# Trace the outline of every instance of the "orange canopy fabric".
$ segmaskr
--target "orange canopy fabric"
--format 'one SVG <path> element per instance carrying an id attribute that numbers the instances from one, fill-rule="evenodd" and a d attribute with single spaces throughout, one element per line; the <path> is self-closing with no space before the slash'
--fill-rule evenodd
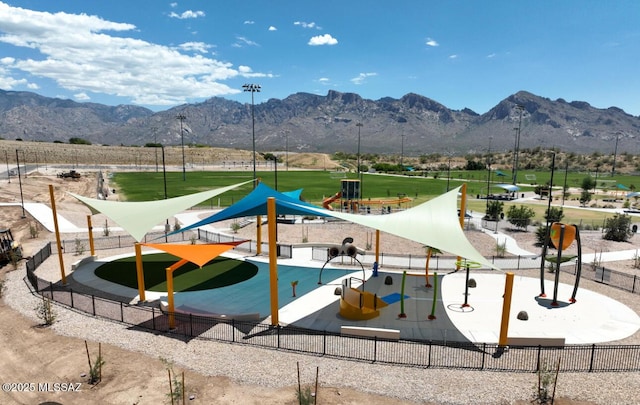
<path id="1" fill-rule="evenodd" d="M 161 250 L 175 256 L 193 263 L 201 267 L 223 253 L 243 243 L 247 242 L 247 240 L 243 240 L 241 241 L 227 242 L 223 243 L 207 244 L 194 245 L 188 244 L 160 244 L 142 243 L 141 245 Z"/>

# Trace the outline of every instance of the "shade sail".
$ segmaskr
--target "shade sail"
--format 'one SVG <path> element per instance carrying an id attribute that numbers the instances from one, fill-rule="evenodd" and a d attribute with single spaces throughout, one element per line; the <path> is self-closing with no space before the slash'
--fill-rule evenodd
<path id="1" fill-rule="evenodd" d="M 161 223 L 167 218 L 225 192 L 254 181 L 250 180 L 244 182 L 225 187 L 168 199 L 139 202 L 126 202 L 102 200 L 85 197 L 72 193 L 68 193 L 83 203 L 91 210 L 92 214 L 101 213 L 105 215 L 127 231 L 139 243 L 153 227 Z"/>
<path id="2" fill-rule="evenodd" d="M 239 241 L 220 243 L 199 245 L 171 244 L 159 244 L 143 243 L 142 245 L 164 251 L 172 255 L 189 261 L 201 267 L 203 266 L 223 253 L 247 241 Z"/>
<path id="3" fill-rule="evenodd" d="M 509 192 L 515 192 L 521 189 L 517 186 L 509 184 L 496 184 L 495 187 L 498 187 L 503 189 Z"/>
<path id="4" fill-rule="evenodd" d="M 325 210 L 316 206 L 304 202 L 299 199 L 301 190 L 284 193 L 279 192 L 262 183 L 260 183 L 253 191 L 233 205 L 215 214 L 201 220 L 195 223 L 182 228 L 174 233 L 181 232 L 209 224 L 225 220 L 242 217 L 262 215 L 267 215 L 267 199 L 271 197 L 275 198 L 278 215 L 301 215 L 332 216 L 331 211 Z"/>
<path id="5" fill-rule="evenodd" d="M 628 191 L 632 190 L 628 187 L 620 183 L 618 183 L 616 187 L 618 188 L 616 189 Z"/>
<path id="6" fill-rule="evenodd" d="M 640 192 L 633 192 L 626 194 L 626 198 L 629 198 L 640 197 Z"/>
<path id="7" fill-rule="evenodd" d="M 468 241 L 460 224 L 457 209 L 457 200 L 460 186 L 431 200 L 410 209 L 386 215 L 364 215 L 336 212 L 331 212 L 331 216 L 339 218 L 417 242 L 464 258 L 490 268 L 498 268 L 490 262 Z"/>

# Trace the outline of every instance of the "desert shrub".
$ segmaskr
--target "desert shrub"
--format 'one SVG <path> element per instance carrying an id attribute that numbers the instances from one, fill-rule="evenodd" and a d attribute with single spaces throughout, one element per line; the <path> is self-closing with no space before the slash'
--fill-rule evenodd
<path id="1" fill-rule="evenodd" d="M 42 302 L 38 304 L 34 310 L 36 311 L 36 315 L 42 322 L 43 320 L 44 325 L 48 326 L 52 325 L 57 317 L 55 312 L 52 307 L 51 300 L 43 296 Z"/>
<path id="2" fill-rule="evenodd" d="M 631 217 L 626 214 L 616 214 L 611 218 L 607 218 L 604 225 L 605 231 L 603 238 L 607 240 L 622 242 L 626 242 L 633 234 L 631 227 Z"/>

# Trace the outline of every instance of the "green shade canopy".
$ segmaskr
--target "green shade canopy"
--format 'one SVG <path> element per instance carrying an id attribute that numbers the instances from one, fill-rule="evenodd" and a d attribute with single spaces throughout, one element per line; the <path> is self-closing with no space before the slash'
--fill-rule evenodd
<path id="1" fill-rule="evenodd" d="M 72 193 L 68 193 L 83 203 L 91 210 L 92 214 L 102 213 L 128 232 L 139 243 L 152 228 L 172 216 L 218 195 L 254 181 L 250 180 L 244 182 L 225 187 L 168 199 L 139 202 L 126 202 L 102 200 L 85 197 Z"/>
<path id="2" fill-rule="evenodd" d="M 457 209 L 457 200 L 460 189 L 459 187 L 431 200 L 410 209 L 386 215 L 362 215 L 330 211 L 318 208 L 318 215 L 331 216 L 372 228 L 407 239 L 459 256 L 470 261 L 479 263 L 489 268 L 499 269 L 489 261 L 468 241 L 460 224 Z"/>

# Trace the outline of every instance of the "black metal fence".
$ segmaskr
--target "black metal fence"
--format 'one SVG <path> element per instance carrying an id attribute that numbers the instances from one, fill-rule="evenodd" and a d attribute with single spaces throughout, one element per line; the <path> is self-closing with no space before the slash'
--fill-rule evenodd
<path id="1" fill-rule="evenodd" d="M 640 294 L 640 276 L 629 274 L 609 269 L 599 266 L 594 267 L 589 265 L 592 271 L 586 271 L 583 269 L 581 276 L 596 282 L 608 285 L 612 287 L 624 290 L 634 294 Z M 561 271 L 575 275 L 577 272 L 577 266 L 560 266 Z"/>
<path id="2" fill-rule="evenodd" d="M 560 347 L 524 346 L 502 348 L 495 344 L 483 343 L 404 340 L 395 341 L 378 338 L 344 336 L 330 332 L 291 327 L 272 326 L 258 321 L 243 321 L 182 313 L 169 314 L 155 307 L 134 305 L 90 295 L 78 293 L 67 287 L 40 279 L 34 274 L 38 264 L 51 254 L 51 246 L 47 245 L 44 249 L 33 257 L 41 258 L 26 266 L 27 278 L 37 293 L 60 304 L 90 315 L 123 323 L 134 328 L 162 333 L 169 337 L 184 340 L 195 338 L 235 343 L 336 358 L 416 367 L 462 369 L 519 372 L 534 372 L 545 365 L 554 364 L 561 355 L 560 371 L 585 372 L 640 371 L 640 345 L 567 345 Z M 169 329 L 169 315 L 174 315 L 175 329 Z"/>

